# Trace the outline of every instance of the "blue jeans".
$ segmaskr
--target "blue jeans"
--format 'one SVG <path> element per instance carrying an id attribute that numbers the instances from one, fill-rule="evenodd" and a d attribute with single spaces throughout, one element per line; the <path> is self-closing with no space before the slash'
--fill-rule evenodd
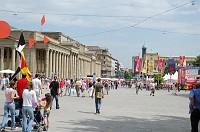
<path id="1" fill-rule="evenodd" d="M 22 110 L 23 124 L 22 128 L 22 132 L 31 132 L 32 128 L 33 120 L 34 122 L 34 117 L 33 108 L 28 106 L 23 106 Z M 29 117 L 29 121 L 27 123 L 27 121 Z"/>
<path id="2" fill-rule="evenodd" d="M 59 95 L 52 95 L 52 99 L 51 108 L 52 108 L 54 97 L 56 101 L 56 109 L 59 109 L 58 96 Z"/>
<path id="3" fill-rule="evenodd" d="M 96 112 L 97 114 L 100 110 L 101 106 L 101 99 L 97 98 L 95 98 L 95 100 Z"/>
<path id="4" fill-rule="evenodd" d="M 15 126 L 15 103 L 13 102 L 5 102 L 4 107 L 4 116 L 2 122 L 2 128 L 6 128 L 5 127 L 7 123 L 7 120 L 9 112 L 10 110 L 11 116 L 11 128 L 14 128 Z"/>

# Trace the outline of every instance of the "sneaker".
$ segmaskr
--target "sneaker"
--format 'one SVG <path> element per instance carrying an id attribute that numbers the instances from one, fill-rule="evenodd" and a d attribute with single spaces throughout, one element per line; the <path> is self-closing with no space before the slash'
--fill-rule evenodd
<path id="1" fill-rule="evenodd" d="M 17 127 L 13 127 L 15 128 L 11 128 L 11 130 L 17 130 L 19 128 Z"/>
<path id="2" fill-rule="evenodd" d="M 1 129 L 1 132 L 5 132 L 5 128 L 3 126 Z"/>

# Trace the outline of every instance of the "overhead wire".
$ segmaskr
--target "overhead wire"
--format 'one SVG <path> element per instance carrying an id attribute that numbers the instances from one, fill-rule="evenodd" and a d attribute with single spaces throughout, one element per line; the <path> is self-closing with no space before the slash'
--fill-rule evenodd
<path id="1" fill-rule="evenodd" d="M 182 7 L 193 3 L 193 0 L 192 2 L 188 2 L 183 4 L 170 9 L 164 11 L 151 16 L 144 19 L 130 26 L 119 28 L 109 30 L 93 33 L 84 35 L 76 36 L 73 38 L 78 38 L 83 37 L 96 35 L 105 33 L 117 31 L 126 29 L 133 28 L 142 23 L 143 23 L 148 20 L 161 15 L 166 13 L 177 9 Z M 193 34 L 187 33 L 179 33 L 182 34 L 188 34 L 192 35 Z M 175 32 L 173 33 L 177 33 L 179 32 Z"/>
<path id="2" fill-rule="evenodd" d="M 140 19 L 144 18 L 144 19 L 132 25 L 120 28 L 119 28 L 108 30 L 103 31 L 94 33 L 87 34 L 83 35 L 75 36 L 72 38 L 77 38 L 91 36 L 95 36 L 99 34 L 102 34 L 116 31 L 123 30 L 131 28 L 136 28 L 140 29 L 156 31 L 156 32 L 171 33 L 177 34 L 190 35 L 200 35 L 200 34 L 186 33 L 170 31 L 168 31 L 156 29 L 141 27 L 135 27 L 138 25 L 148 20 L 161 15 L 176 9 L 180 8 L 189 4 L 192 4 L 193 6 L 194 1 L 191 1 L 175 7 L 164 11 L 156 14 L 149 17 L 137 16 L 128 16 L 110 15 L 106 15 L 88 14 L 79 14 L 61 13 L 45 12 L 41 12 L 23 11 L 19 11 L 7 10 L 1 9 L 0 12 L 16 13 L 23 14 L 38 14 L 55 15 L 64 15 L 68 16 L 85 17 L 108 17 L 125 18 L 135 18 Z"/>
<path id="3" fill-rule="evenodd" d="M 146 18 L 148 17 L 140 16 L 130 16 L 126 15 L 128 16 L 118 15 L 106 15 L 90 14 L 81 14 L 65 13 L 61 13 L 45 12 L 37 12 L 25 11 L 21 11 L 5 10 L 1 9 L 0 12 L 14 13 L 19 14 L 17 13 L 22 14 L 38 14 L 45 15 L 43 14 L 50 15 L 59 15 L 68 16 L 83 17 L 103 17 L 116 18 L 114 17 L 119 18 L 132 18 L 141 19 Z"/>

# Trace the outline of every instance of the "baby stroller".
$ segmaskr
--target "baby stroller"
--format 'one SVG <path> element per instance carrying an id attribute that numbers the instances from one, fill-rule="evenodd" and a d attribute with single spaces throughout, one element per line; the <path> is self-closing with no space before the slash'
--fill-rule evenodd
<path id="1" fill-rule="evenodd" d="M 35 108 L 34 115 L 34 122 L 37 123 L 33 126 L 33 130 L 37 132 L 41 132 L 43 129 L 43 119 L 44 119 L 41 112 L 42 107 L 39 107 L 39 106 Z"/>
<path id="2" fill-rule="evenodd" d="M 15 104 L 15 120 L 16 126 L 21 127 L 22 127 L 22 115 L 20 115 L 20 112 L 21 110 L 19 106 L 19 100 L 17 99 L 14 100 Z M 7 125 L 9 127 L 11 127 L 11 120 L 8 120 Z M 9 118 L 11 116 L 9 113 Z"/>

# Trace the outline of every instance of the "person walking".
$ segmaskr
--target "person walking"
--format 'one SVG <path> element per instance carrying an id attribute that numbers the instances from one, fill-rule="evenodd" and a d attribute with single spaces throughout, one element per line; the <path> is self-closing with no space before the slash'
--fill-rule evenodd
<path id="1" fill-rule="evenodd" d="M 62 98 L 64 89 L 65 84 L 65 80 L 63 79 L 61 79 L 60 84 L 60 95 Z"/>
<path id="2" fill-rule="evenodd" d="M 80 95 L 81 88 L 82 84 L 81 80 L 77 80 L 75 83 L 75 87 L 77 95 L 78 98 Z"/>
<path id="3" fill-rule="evenodd" d="M 140 81 L 140 79 L 137 83 L 136 81 L 136 93 L 138 96 L 138 94 L 140 87 L 140 83 L 141 85 Z"/>
<path id="4" fill-rule="evenodd" d="M 70 83 L 69 96 L 70 96 L 72 92 L 74 96 L 74 90 L 75 92 L 74 87 L 74 82 L 72 78 L 70 81 Z"/>
<path id="5" fill-rule="evenodd" d="M 33 85 L 32 83 L 28 83 L 27 87 L 24 90 L 22 95 L 23 101 L 22 115 L 23 119 L 22 132 L 31 132 L 32 128 L 32 125 L 34 120 L 34 116 L 33 109 L 32 107 L 36 104 L 38 105 L 36 94 L 34 90 L 33 89 Z"/>
<path id="6" fill-rule="evenodd" d="M 99 78 L 98 77 L 97 82 L 94 86 L 94 89 L 92 95 L 92 99 L 94 94 L 95 94 L 95 102 L 96 110 L 96 114 L 100 114 L 100 110 L 101 106 L 102 98 L 104 98 L 103 85 L 101 82 L 101 79 Z"/>
<path id="7" fill-rule="evenodd" d="M 81 89 L 82 93 L 82 97 L 85 97 L 86 85 L 86 83 L 83 79 Z"/>
<path id="8" fill-rule="evenodd" d="M 26 74 L 22 74 L 22 78 L 21 79 L 17 81 L 17 93 L 19 97 L 18 101 L 19 115 L 22 116 L 22 111 L 23 101 L 22 94 L 24 89 L 26 89 L 28 82 L 28 80 L 26 78 Z"/>
<path id="9" fill-rule="evenodd" d="M 52 108 L 54 98 L 56 101 L 56 109 L 59 109 L 60 108 L 58 100 L 59 90 L 59 81 L 58 83 L 57 78 L 55 75 L 54 79 L 55 80 L 51 82 L 49 88 L 50 88 L 50 92 L 52 97 L 51 110 Z"/>
<path id="10" fill-rule="evenodd" d="M 43 113 L 44 119 L 44 126 L 43 130 L 46 131 L 48 130 L 49 124 L 50 109 L 50 105 L 52 101 L 52 98 L 50 93 L 46 93 L 45 96 L 45 98 L 42 98 L 43 104 L 42 105 L 44 108 L 44 115 Z"/>
<path id="11" fill-rule="evenodd" d="M 192 89 L 190 92 L 189 97 L 190 103 L 189 107 L 190 111 L 188 112 L 192 115 L 190 115 L 191 127 L 191 132 L 198 132 L 198 126 L 200 119 L 200 82 L 197 82 L 196 87 L 197 88 Z"/>
<path id="12" fill-rule="evenodd" d="M 14 99 L 16 99 L 20 96 L 16 95 L 15 94 L 14 88 L 15 86 L 15 82 L 11 81 L 9 86 L 5 89 L 5 96 L 6 100 L 4 104 L 4 115 L 1 126 L 1 131 L 5 131 L 5 127 L 7 123 L 7 120 L 9 112 L 11 113 L 11 130 L 13 130 L 17 129 L 15 125 L 15 104 Z"/>
<path id="13" fill-rule="evenodd" d="M 65 82 L 65 92 L 64 96 L 68 95 L 67 94 L 67 92 L 69 96 L 70 92 L 69 89 L 70 91 L 70 80 L 66 79 Z"/>
<path id="14" fill-rule="evenodd" d="M 107 96 L 109 93 L 109 86 L 107 81 L 105 81 L 104 85 L 106 92 Z"/>
<path id="15" fill-rule="evenodd" d="M 152 81 L 150 84 L 151 91 L 150 96 L 152 95 L 153 97 L 155 93 L 155 83 Z"/>
<path id="16" fill-rule="evenodd" d="M 88 94 L 89 92 L 89 97 L 92 97 L 93 91 L 94 87 L 93 89 L 93 82 L 92 84 L 91 79 L 89 83 Z"/>
<path id="17" fill-rule="evenodd" d="M 36 93 L 37 100 L 40 100 L 40 94 L 42 94 L 42 84 L 40 78 L 39 80 L 39 76 L 40 75 L 36 74 L 34 79 L 32 81 L 33 87 Z"/>
<path id="18" fill-rule="evenodd" d="M 114 82 L 115 86 L 116 91 L 118 88 L 118 81 L 116 81 Z"/>
<path id="19" fill-rule="evenodd" d="M 174 83 L 173 83 L 172 87 L 174 92 L 173 91 L 174 95 L 177 95 L 177 89 L 178 85 Z"/>

